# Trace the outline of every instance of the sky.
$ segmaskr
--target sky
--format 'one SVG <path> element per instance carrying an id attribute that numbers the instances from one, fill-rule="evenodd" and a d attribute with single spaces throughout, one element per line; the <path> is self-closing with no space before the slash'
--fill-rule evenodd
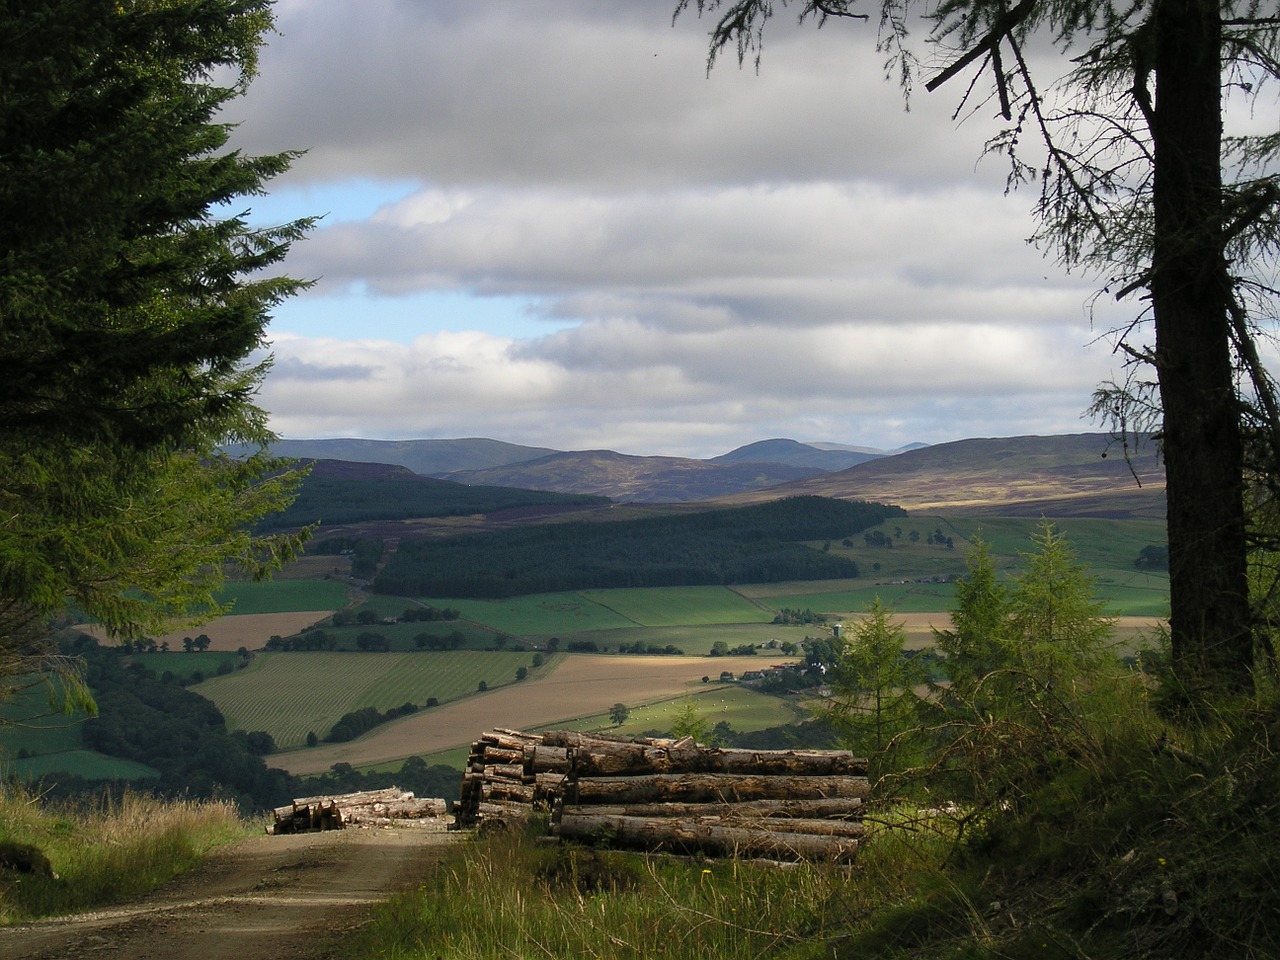
<path id="1" fill-rule="evenodd" d="M 235 145 L 252 153 L 306 150 L 263 196 L 243 200 L 257 225 L 324 215 L 284 264 L 289 275 L 316 280 L 311 290 L 277 307 L 268 333 L 274 362 L 258 399 L 284 438 L 488 438 L 565 450 L 610 449 L 632 454 L 708 457 L 775 436 L 887 449 L 974 437 L 1071 433 L 1104 429 L 1083 415 L 1096 385 L 1121 373 L 1107 334 L 1133 307 L 1093 306 L 1094 280 L 1068 274 L 1030 243 L 1035 189 L 1006 193 L 1006 162 L 981 156 L 984 141 L 997 130 L 990 103 L 953 118 L 962 87 L 913 92 L 908 109 L 875 48 L 875 26 L 851 21 L 798 26 L 787 8 L 771 22 L 759 69 L 728 56 L 707 72 L 708 21 L 687 13 L 673 22 L 671 0 L 276 0 L 277 25 L 250 91 L 221 115 L 236 124 Z"/>

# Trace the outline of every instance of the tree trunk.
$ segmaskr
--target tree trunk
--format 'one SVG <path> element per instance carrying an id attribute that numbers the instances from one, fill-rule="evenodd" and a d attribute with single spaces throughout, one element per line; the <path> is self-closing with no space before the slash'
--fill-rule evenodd
<path id="1" fill-rule="evenodd" d="M 1155 102 L 1152 133 L 1154 151 L 1152 300 L 1156 337 L 1156 363 L 1163 406 L 1163 450 L 1166 468 L 1171 605 L 1170 627 L 1175 671 L 1194 697 L 1245 691 L 1251 684 L 1252 644 L 1247 593 L 1242 439 L 1232 360 L 1229 319 L 1230 287 L 1224 253 L 1221 160 L 1221 23 L 1217 0 L 1157 0 L 1153 14 Z"/>

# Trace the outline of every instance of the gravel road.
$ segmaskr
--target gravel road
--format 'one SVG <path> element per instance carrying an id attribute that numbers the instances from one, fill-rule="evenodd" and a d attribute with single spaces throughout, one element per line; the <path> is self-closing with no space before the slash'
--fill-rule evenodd
<path id="1" fill-rule="evenodd" d="M 252 837 L 220 849 L 203 864 L 138 901 L 87 914 L 0 928 L 0 960 L 242 960 L 323 960 L 334 956 L 343 936 L 360 925 L 374 904 L 428 876 L 443 851 L 463 835 L 445 832 L 443 820 L 386 828 L 356 829 L 302 835 Z"/>

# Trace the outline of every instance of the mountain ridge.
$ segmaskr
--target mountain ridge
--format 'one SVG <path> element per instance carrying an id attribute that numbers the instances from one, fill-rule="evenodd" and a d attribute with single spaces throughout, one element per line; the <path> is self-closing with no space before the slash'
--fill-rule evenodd
<path id="1" fill-rule="evenodd" d="M 1126 452 L 1106 433 L 1081 434 L 966 439 L 910 449 L 869 459 L 839 472 L 746 460 L 736 463 L 673 457 L 644 457 L 607 451 L 550 452 L 534 458 L 428 476 L 474 484 L 601 496 L 632 503 L 694 503 L 741 504 L 808 494 L 894 503 L 910 510 L 961 512 L 977 515 L 1110 516 L 1164 517 L 1164 473 L 1154 443 L 1147 438 Z M 516 458 L 544 448 L 472 440 L 457 441 L 485 455 Z M 462 450 L 447 451 L 448 441 L 427 441 L 458 460 Z M 414 441 L 384 441 L 391 446 L 372 448 L 393 452 Z M 793 449 L 794 440 L 780 446 L 764 440 L 765 449 Z M 732 452 L 755 456 L 751 443 Z"/>

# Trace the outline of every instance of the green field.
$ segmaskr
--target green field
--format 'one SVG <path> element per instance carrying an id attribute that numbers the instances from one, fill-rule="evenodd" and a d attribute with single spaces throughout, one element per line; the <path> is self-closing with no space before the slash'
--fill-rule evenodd
<path id="1" fill-rule="evenodd" d="M 586 718 L 560 727 L 590 732 L 601 731 L 626 735 L 644 735 L 652 732 L 667 733 L 678 716 L 692 703 L 700 717 L 713 727 L 720 722 L 727 722 L 735 731 L 744 732 L 789 724 L 799 719 L 800 713 L 790 702 L 746 687 L 713 682 L 689 695 L 643 704 L 626 704 L 625 694 L 618 701 L 627 705 L 631 712 L 627 722 L 615 727 L 608 715 Z"/>
<path id="2" fill-rule="evenodd" d="M 772 640 L 780 644 L 785 641 L 800 643 L 807 634 L 811 635 L 823 631 L 821 627 L 786 626 L 769 623 L 746 623 L 742 624 L 716 624 L 700 626 L 636 627 L 621 630 L 589 631 L 573 634 L 572 639 L 576 641 L 592 641 L 598 644 L 602 652 L 616 652 L 620 645 L 632 645 L 636 643 L 663 648 L 671 644 L 691 656 L 707 656 L 716 642 L 725 642 L 732 648 L 748 643 L 757 646 L 767 645 Z M 761 655 L 768 655 L 770 650 L 760 650 Z"/>
<path id="3" fill-rule="evenodd" d="M 82 715 L 68 716 L 59 712 L 51 714 L 44 691 L 40 688 L 24 691 L 12 700 L 0 705 L 0 774 L 26 779 L 35 779 L 68 770 L 87 779 L 132 780 L 158 776 L 158 772 L 152 767 L 86 750 L 81 736 Z M 25 751 L 33 756 L 18 758 L 18 751 Z"/>
<path id="4" fill-rule="evenodd" d="M 423 601 L 433 606 L 459 609 L 463 618 L 511 635 L 543 639 L 554 636 L 564 637 L 632 629 L 639 627 L 665 627 L 767 623 L 773 619 L 774 611 L 762 608 L 728 587 L 708 586 L 595 590 L 534 595 L 498 600 L 431 598 Z M 448 632 L 448 624 L 428 624 L 424 627 L 439 627 Z"/>
<path id="5" fill-rule="evenodd" d="M 772 606 L 800 607 L 839 616 L 865 611 L 876 595 L 901 613 L 947 611 L 953 596 L 949 584 L 929 582 L 964 575 L 970 543 L 979 537 L 989 545 L 998 568 L 1010 578 L 1025 566 L 1024 556 L 1035 548 L 1031 537 L 1040 530 L 1039 518 L 949 518 L 925 515 L 887 522 L 869 532 L 881 532 L 894 546 L 869 546 L 859 537 L 850 548 L 834 542 L 830 550 L 853 558 L 863 571 L 863 580 L 841 582 L 841 588 L 833 591 L 831 583 L 773 584 L 743 588 L 743 592 Z M 1054 521 L 1055 529 L 1065 534 L 1073 551 L 1098 583 L 1097 594 L 1115 615 L 1168 616 L 1168 575 L 1138 571 L 1133 564 L 1143 547 L 1165 543 L 1164 524 L 1154 520 L 1106 520 L 1085 518 Z M 926 541 L 936 531 L 953 540 L 953 549 Z"/>
<path id="6" fill-rule="evenodd" d="M 260 654 L 248 669 L 216 678 L 191 688 L 217 704 L 231 729 L 268 731 L 282 750 L 304 745 L 309 732 L 322 738 L 343 714 L 368 706 L 384 711 L 407 702 L 422 705 L 431 696 L 443 703 L 475 692 L 483 679 L 490 689 L 514 682 L 518 668 L 531 666 L 529 652 L 480 653 L 462 651 L 402 654 L 320 652 Z"/>
<path id="7" fill-rule="evenodd" d="M 798 708 L 789 701 L 761 693 L 750 688 L 713 682 L 706 687 L 686 696 L 666 699 L 645 704 L 628 704 L 632 714 L 623 726 L 614 726 L 609 716 L 604 714 L 558 725 L 554 728 L 638 736 L 654 731 L 668 732 L 676 717 L 682 713 L 690 699 L 700 715 L 711 726 L 726 720 L 735 731 L 746 732 L 789 724 L 803 716 Z M 465 766 L 469 750 L 466 746 L 429 755 L 424 758 L 428 764 L 441 764 L 461 768 Z M 397 770 L 402 762 L 398 760 L 372 768 L 391 772 Z M 625 703 L 626 698 L 623 692 L 618 700 Z"/>
<path id="8" fill-rule="evenodd" d="M 338 581 L 322 580 L 279 579 L 267 581 L 234 581 L 227 584 L 218 596 L 219 602 L 233 602 L 232 614 L 263 614 L 302 611 L 343 609 L 348 603 L 348 586 Z"/>
<path id="9" fill-rule="evenodd" d="M 955 590 L 951 583 L 921 582 L 900 583 L 871 580 L 844 580 L 836 581 L 743 586 L 739 588 L 743 594 L 772 609 L 809 610 L 836 619 L 865 612 L 877 595 L 888 606 L 900 613 L 925 613 L 950 611 Z"/>
<path id="10" fill-rule="evenodd" d="M 597 590 L 582 591 L 582 596 L 615 612 L 635 624 L 651 627 L 771 622 L 774 611 L 763 609 L 727 587 L 704 586 Z"/>
<path id="11" fill-rule="evenodd" d="M 432 606 L 459 609 L 463 618 L 481 623 L 507 634 L 522 636 L 546 636 L 576 633 L 583 630 L 596 630 L 635 626 L 635 622 L 577 593 L 568 592 L 541 594 L 495 600 L 453 599 L 428 599 L 424 601 Z"/>
<path id="12" fill-rule="evenodd" d="M 2 769 L 12 772 L 13 776 L 27 780 L 46 778 L 56 779 L 58 773 L 70 772 L 89 780 L 109 780 L 132 781 L 158 777 L 160 772 L 147 765 L 86 750 L 80 749 L 51 754 L 43 754 L 25 759 L 6 761 Z"/>
<path id="13" fill-rule="evenodd" d="M 234 669 L 241 659 L 237 653 L 223 652 L 199 652 L 171 651 L 167 653 L 132 654 L 132 662 L 139 663 L 155 673 L 156 677 L 162 677 L 165 673 L 169 673 L 179 680 L 185 680 L 199 674 L 206 678 L 216 676 L 220 671 L 227 672 Z"/>

